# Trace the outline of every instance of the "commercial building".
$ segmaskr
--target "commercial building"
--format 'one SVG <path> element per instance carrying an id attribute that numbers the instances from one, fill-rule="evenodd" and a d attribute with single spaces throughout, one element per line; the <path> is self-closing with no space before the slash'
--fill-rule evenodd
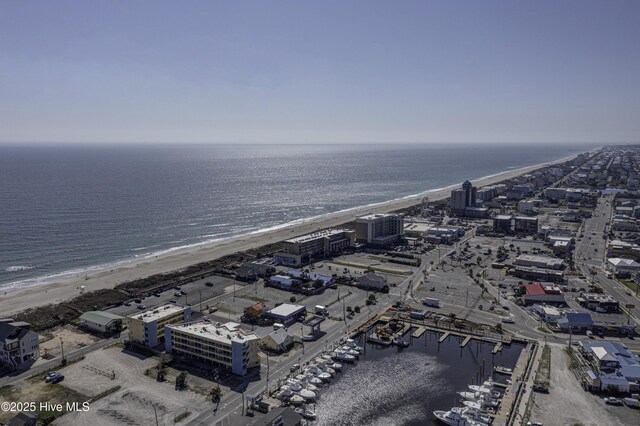
<path id="1" fill-rule="evenodd" d="M 611 240 L 607 246 L 607 257 L 623 257 L 636 259 L 640 258 L 640 246 L 634 243 L 618 240 Z"/>
<path id="2" fill-rule="evenodd" d="M 384 292 L 389 292 L 389 287 L 387 281 L 383 276 L 378 275 L 373 272 L 369 272 L 362 275 L 358 279 L 357 287 L 363 289 Z"/>
<path id="3" fill-rule="evenodd" d="M 529 235 L 533 235 L 537 234 L 538 230 L 538 217 L 532 217 L 520 216 L 515 218 L 514 225 L 514 233 L 523 233 Z"/>
<path id="4" fill-rule="evenodd" d="M 337 253 L 349 247 L 353 246 L 355 234 L 355 231 L 340 229 L 325 230 L 295 238 L 290 239 L 285 241 L 283 251 L 288 254 L 298 255 L 302 257 L 302 261 L 313 257 L 322 257 L 333 253 Z"/>
<path id="5" fill-rule="evenodd" d="M 276 322 L 286 325 L 290 324 L 294 322 L 301 316 L 306 315 L 306 307 L 301 305 L 286 304 L 286 303 L 278 306 L 266 312 L 264 316 L 271 318 Z"/>
<path id="6" fill-rule="evenodd" d="M 535 304 L 530 309 L 540 317 L 543 321 L 548 323 L 551 322 L 555 322 L 562 317 L 561 313 L 557 308 L 550 306 Z"/>
<path id="7" fill-rule="evenodd" d="M 640 387 L 640 356 L 631 352 L 623 343 L 608 341 L 600 341 L 596 342 L 589 340 L 580 342 L 581 350 L 585 357 L 589 360 L 594 368 L 587 373 L 590 380 L 590 389 L 596 391 L 609 391 L 613 388 L 619 392 L 626 393 L 635 391 L 636 393 Z"/>
<path id="8" fill-rule="evenodd" d="M 512 222 L 513 218 L 508 215 L 497 215 L 493 220 L 493 229 L 494 233 L 503 234 L 510 234 L 512 231 Z"/>
<path id="9" fill-rule="evenodd" d="M 399 240 L 403 236 L 404 224 L 404 216 L 401 214 L 371 214 L 356 218 L 356 225 L 355 238 L 356 242 L 376 246 L 386 246 Z"/>
<path id="10" fill-rule="evenodd" d="M 82 314 L 80 318 L 81 327 L 94 332 L 109 334 L 115 333 L 121 331 L 123 328 L 124 317 L 104 311 L 89 311 Z"/>
<path id="11" fill-rule="evenodd" d="M 563 268 L 563 260 L 555 258 L 543 256 L 531 255 L 523 254 L 518 256 L 514 263 L 515 265 L 522 266 L 542 268 L 549 269 L 559 270 Z"/>
<path id="12" fill-rule="evenodd" d="M 607 268 L 611 271 L 616 274 L 625 273 L 634 273 L 640 270 L 640 263 L 636 262 L 635 260 L 622 258 L 608 258 L 607 261 Z"/>
<path id="13" fill-rule="evenodd" d="M 594 324 L 591 314 L 583 312 L 567 312 L 564 317 L 559 319 L 557 322 L 558 327 L 564 332 L 570 332 L 577 333 L 584 332 L 588 331 L 592 329 Z"/>
<path id="14" fill-rule="evenodd" d="M 164 329 L 168 325 L 191 321 L 191 307 L 183 307 L 173 304 L 167 304 L 157 308 L 127 317 L 129 332 L 129 341 L 152 348 L 161 343 L 164 336 Z"/>
<path id="15" fill-rule="evenodd" d="M 166 352 L 177 356 L 191 359 L 227 368 L 234 374 L 242 376 L 246 375 L 248 369 L 260 366 L 258 346 L 259 339 L 255 334 L 242 330 L 238 324 L 230 322 L 225 324 L 195 323 L 184 325 L 167 325 L 164 331 Z"/>
<path id="16" fill-rule="evenodd" d="M 560 289 L 560 288 L 552 284 L 534 283 L 521 286 L 521 291 L 525 305 L 544 303 L 558 305 L 566 305 L 564 295 Z"/>
<path id="17" fill-rule="evenodd" d="M 11 320 L 6 322 L 0 320 L 0 365 L 5 366 L 11 369 L 22 369 L 28 367 L 39 358 L 39 335 L 26 327 L 27 323 L 16 323 Z"/>
<path id="18" fill-rule="evenodd" d="M 582 306 L 592 310 L 596 310 L 598 312 L 618 312 L 620 309 L 619 302 L 612 298 L 610 295 L 602 293 L 591 293 L 581 292 L 575 300 Z"/>
<path id="19" fill-rule="evenodd" d="M 560 270 L 556 270 L 543 268 L 523 266 L 516 266 L 513 273 L 515 277 L 522 278 L 527 280 L 559 283 L 564 281 L 564 273 Z"/>
<path id="20" fill-rule="evenodd" d="M 537 211 L 535 209 L 536 205 L 537 204 L 533 201 L 525 200 L 520 200 L 517 205 L 517 211 L 522 214 L 533 214 Z"/>

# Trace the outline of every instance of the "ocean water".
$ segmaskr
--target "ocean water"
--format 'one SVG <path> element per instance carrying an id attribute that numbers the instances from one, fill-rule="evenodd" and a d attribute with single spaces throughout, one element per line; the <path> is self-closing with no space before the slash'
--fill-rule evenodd
<path id="1" fill-rule="evenodd" d="M 391 145 L 387 146 L 349 145 L 147 145 L 121 146 L 68 146 L 0 146 L 0 287 L 22 287 L 49 281 L 63 274 L 76 274 L 197 244 L 259 230 L 360 206 L 382 202 L 513 169 L 561 158 L 591 148 L 577 145 L 514 146 L 502 145 Z"/>

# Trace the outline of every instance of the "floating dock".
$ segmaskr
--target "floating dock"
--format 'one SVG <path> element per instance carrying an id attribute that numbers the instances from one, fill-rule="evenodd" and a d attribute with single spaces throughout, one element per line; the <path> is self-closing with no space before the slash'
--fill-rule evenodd
<path id="1" fill-rule="evenodd" d="M 502 342 L 498 342 L 494 347 L 492 351 L 493 354 L 495 354 L 501 351 L 503 347 L 503 346 Z"/>
<path id="2" fill-rule="evenodd" d="M 423 326 L 419 326 L 412 334 L 412 337 L 415 338 L 420 338 L 427 330 L 427 328 Z"/>
<path id="3" fill-rule="evenodd" d="M 451 334 L 451 332 L 450 331 L 446 331 L 440 338 L 438 342 L 439 343 L 443 343 Z"/>
<path id="4" fill-rule="evenodd" d="M 473 336 L 467 335 L 461 343 L 460 346 L 462 348 L 464 348 L 472 338 L 472 337 Z"/>

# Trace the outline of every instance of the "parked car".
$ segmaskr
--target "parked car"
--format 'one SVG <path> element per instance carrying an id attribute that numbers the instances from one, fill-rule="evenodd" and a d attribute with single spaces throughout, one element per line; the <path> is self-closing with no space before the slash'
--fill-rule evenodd
<path id="1" fill-rule="evenodd" d="M 138 304 L 142 303 L 142 299 L 138 298 L 139 299 L 135 299 L 134 301 L 137 305 Z"/>
<path id="2" fill-rule="evenodd" d="M 129 301 L 125 302 L 124 301 L 124 306 L 131 306 L 131 302 Z"/>
<path id="3" fill-rule="evenodd" d="M 549 393 L 549 391 L 547 387 L 543 385 L 538 384 L 534 384 L 536 385 L 533 385 L 532 389 L 534 392 L 545 393 Z"/>
<path id="4" fill-rule="evenodd" d="M 205 282 L 205 286 L 210 287 L 214 286 L 213 285 L 213 283 L 208 281 L 209 282 Z"/>
<path id="5" fill-rule="evenodd" d="M 182 293 L 178 291 L 177 290 L 174 294 L 174 296 L 179 297 L 183 296 L 182 295 Z"/>
<path id="6" fill-rule="evenodd" d="M 605 397 L 604 400 L 605 403 L 609 405 L 622 405 L 622 401 L 620 399 L 613 397 Z"/>
<path id="7" fill-rule="evenodd" d="M 168 303 L 175 303 L 173 304 L 177 303 L 176 299 L 172 299 L 168 301 L 170 302 Z"/>
<path id="8" fill-rule="evenodd" d="M 141 309 L 146 309 L 146 306 L 143 304 L 139 304 L 137 305 L 137 309 L 143 310 Z"/>
<path id="9" fill-rule="evenodd" d="M 44 376 L 44 380 L 47 384 L 48 383 L 55 377 L 61 373 L 54 371 L 52 372 L 50 372 Z"/>

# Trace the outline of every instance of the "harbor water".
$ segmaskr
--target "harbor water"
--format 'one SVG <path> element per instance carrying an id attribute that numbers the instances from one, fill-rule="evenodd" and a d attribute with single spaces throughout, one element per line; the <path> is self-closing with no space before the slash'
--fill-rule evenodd
<path id="1" fill-rule="evenodd" d="M 505 383 L 507 377 L 493 372 L 494 366 L 514 367 L 525 345 L 515 342 L 493 355 L 494 343 L 472 340 L 462 349 L 459 337 L 451 336 L 441 343 L 437 342 L 440 334 L 427 332 L 419 338 L 411 338 L 409 332 L 402 338 L 411 344 L 408 348 L 401 349 L 394 346 L 384 347 L 364 342 L 364 338 L 356 343 L 366 349 L 358 361 L 350 365 L 346 364 L 343 372 L 321 391 L 321 396 L 315 406 L 318 419 L 313 425 L 378 425 L 382 426 L 399 425 L 418 426 L 436 424 L 433 410 L 447 410 L 454 406 L 461 406 L 457 392 L 468 390 L 467 385 L 480 383 L 491 376 L 497 381 Z"/>

